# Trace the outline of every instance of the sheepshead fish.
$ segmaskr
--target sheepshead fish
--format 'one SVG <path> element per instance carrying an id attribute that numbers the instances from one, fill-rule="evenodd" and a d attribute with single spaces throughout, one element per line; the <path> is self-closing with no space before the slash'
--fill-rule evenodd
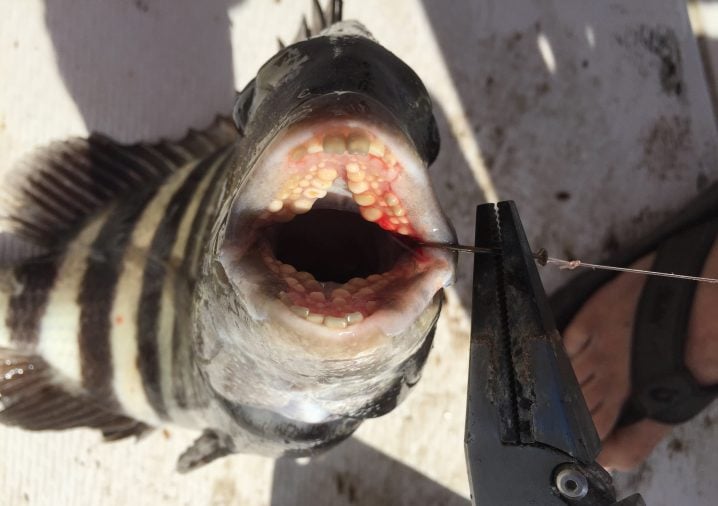
<path id="1" fill-rule="evenodd" d="M 432 341 L 445 286 L 453 280 L 455 258 L 442 250 L 420 248 L 419 241 L 451 242 L 454 235 L 432 192 L 426 169 L 438 154 L 439 140 L 429 95 L 414 71 L 377 43 L 360 23 L 340 20 L 341 2 L 333 2 L 332 12 L 321 12 L 323 30 L 278 51 L 238 96 L 231 121 L 219 118 L 207 131 L 192 131 L 179 142 L 121 145 L 101 135 L 55 143 L 13 174 L 3 190 L 0 268 L 0 421 L 32 430 L 96 427 L 109 440 L 135 435 L 158 425 L 175 424 L 204 432 L 180 458 L 177 469 L 186 471 L 233 452 L 252 452 L 270 455 L 305 455 L 343 441 L 365 420 L 391 411 L 418 380 Z"/>

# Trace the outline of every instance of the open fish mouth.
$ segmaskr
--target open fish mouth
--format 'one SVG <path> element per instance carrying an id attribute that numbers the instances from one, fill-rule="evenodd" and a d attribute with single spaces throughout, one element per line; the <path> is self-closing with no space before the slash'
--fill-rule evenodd
<path id="1" fill-rule="evenodd" d="M 232 258 L 232 277 L 249 299 L 255 299 L 253 318 L 276 318 L 292 329 L 328 336 L 382 332 L 386 335 L 396 335 L 406 330 L 433 302 L 437 293 L 453 280 L 453 257 L 445 252 L 421 247 L 420 241 L 450 241 L 454 235 L 431 191 L 425 165 L 402 134 L 383 125 L 345 118 L 311 122 L 290 128 L 267 148 L 237 196 L 226 236 L 232 247 L 224 249 Z"/>

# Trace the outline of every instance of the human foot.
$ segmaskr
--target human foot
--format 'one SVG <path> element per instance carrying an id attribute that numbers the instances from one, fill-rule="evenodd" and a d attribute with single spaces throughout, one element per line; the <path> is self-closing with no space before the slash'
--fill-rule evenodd
<path id="1" fill-rule="evenodd" d="M 563 333 L 565 345 L 604 448 L 598 459 L 602 465 L 619 470 L 631 469 L 641 463 L 670 430 L 672 426 L 647 419 L 626 427 L 614 428 L 620 412 L 630 393 L 630 373 L 633 321 L 646 277 L 630 274 L 623 274 L 604 285 L 585 303 Z M 718 383 L 718 320 L 712 316 L 718 304 L 718 286 L 703 283 L 697 286 L 688 328 L 685 353 L 686 365 L 699 383 L 706 386 Z M 718 242 L 715 242 L 704 265 L 702 276 L 718 278 Z M 647 255 L 631 266 L 641 269 L 650 269 L 655 255 Z"/>

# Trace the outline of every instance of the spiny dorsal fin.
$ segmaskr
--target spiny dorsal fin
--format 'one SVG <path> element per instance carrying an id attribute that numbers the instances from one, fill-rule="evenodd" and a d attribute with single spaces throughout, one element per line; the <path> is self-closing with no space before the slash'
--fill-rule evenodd
<path id="1" fill-rule="evenodd" d="M 319 0 L 313 0 L 312 21 L 311 26 L 307 21 L 306 16 L 302 16 L 299 30 L 292 43 L 308 39 L 319 34 L 323 30 L 327 28 L 333 24 L 342 20 L 343 10 L 343 0 L 329 0 L 326 8 L 322 8 Z M 282 50 L 286 46 L 282 40 L 278 38 L 279 49 Z"/>
<path id="2" fill-rule="evenodd" d="M 115 440 L 134 435 L 140 435 L 149 430 L 148 426 L 131 418 L 107 411 L 100 403 L 84 394 L 71 394 L 64 388 L 51 367 L 41 358 L 35 355 L 24 355 L 8 349 L 0 348 L 0 422 L 9 425 L 17 425 L 29 430 L 57 430 L 81 427 L 89 427 L 101 430 L 106 440 Z"/>
<path id="3" fill-rule="evenodd" d="M 80 227 L 87 218 L 111 202 L 125 195 L 158 184 L 174 171 L 193 160 L 205 157 L 234 141 L 237 135 L 236 129 L 230 120 L 220 116 L 208 129 L 201 131 L 190 130 L 184 138 L 176 142 L 164 141 L 155 144 L 143 143 L 128 145 L 119 144 L 102 135 L 94 134 L 87 139 L 75 138 L 54 143 L 38 152 L 18 169 L 11 172 L 0 197 L 0 265 L 26 259 L 55 247 Z"/>

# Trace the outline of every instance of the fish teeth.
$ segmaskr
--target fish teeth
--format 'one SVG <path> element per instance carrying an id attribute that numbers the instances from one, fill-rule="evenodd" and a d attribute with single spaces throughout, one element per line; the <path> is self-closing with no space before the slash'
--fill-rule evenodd
<path id="1" fill-rule="evenodd" d="M 362 313 L 360 312 L 352 312 L 354 313 L 346 314 L 345 318 L 348 324 L 351 325 L 363 321 L 364 317 Z"/>
<path id="2" fill-rule="evenodd" d="M 376 202 L 376 197 L 370 193 L 363 193 L 358 195 L 354 195 L 354 201 L 361 206 L 365 207 L 370 206 Z"/>
<path id="3" fill-rule="evenodd" d="M 321 179 L 325 181 L 333 182 L 338 176 L 338 172 L 333 168 L 322 168 L 317 171 L 317 176 Z"/>
<path id="4" fill-rule="evenodd" d="M 309 316 L 310 312 L 308 308 L 296 305 L 292 305 L 290 308 L 291 311 L 299 316 L 303 318 L 307 318 Z"/>
<path id="5" fill-rule="evenodd" d="M 370 147 L 370 140 L 367 136 L 360 132 L 356 132 L 349 135 L 346 146 L 349 153 L 356 154 L 368 154 Z"/>
<path id="6" fill-rule="evenodd" d="M 313 204 L 313 200 L 309 199 L 299 199 L 291 202 L 291 207 L 295 214 L 303 214 L 307 212 L 311 209 Z"/>
<path id="7" fill-rule="evenodd" d="M 323 324 L 328 327 L 338 329 L 343 329 L 347 327 L 348 323 L 346 317 L 325 316 Z"/>
<path id="8" fill-rule="evenodd" d="M 337 288 L 331 292 L 331 295 L 332 299 L 338 298 L 342 298 L 347 299 L 351 297 L 351 293 L 347 290 L 343 288 Z"/>
<path id="9" fill-rule="evenodd" d="M 274 214 L 282 209 L 284 204 L 282 200 L 275 199 L 269 205 L 267 209 Z"/>
<path id="10" fill-rule="evenodd" d="M 387 230 L 410 236 L 414 231 L 408 221 L 396 220 L 407 215 L 400 199 L 391 191 L 391 184 L 402 169 L 396 158 L 379 139 L 364 130 L 347 130 L 340 127 L 333 132 L 313 137 L 290 151 L 286 167 L 287 177 L 282 186 L 261 216 L 270 221 L 287 222 L 297 215 L 309 212 L 318 201 L 327 197 L 329 192 L 350 197 L 359 207 L 345 209 L 359 213 L 368 221 L 375 222 Z M 334 209 L 323 202 L 322 207 Z"/>
<path id="11" fill-rule="evenodd" d="M 320 143 L 317 139 L 313 139 L 309 141 L 309 142 L 306 146 L 307 151 L 309 154 L 313 154 L 318 153 L 323 151 L 323 148 L 322 143 Z"/>
<path id="12" fill-rule="evenodd" d="M 366 181 L 356 181 L 350 180 L 346 185 L 353 194 L 359 194 L 364 192 L 368 190 L 370 186 Z"/>
<path id="13" fill-rule="evenodd" d="M 346 143 L 342 135 L 328 135 L 324 137 L 323 145 L 323 149 L 325 153 L 338 154 L 343 154 L 346 150 Z"/>
<path id="14" fill-rule="evenodd" d="M 309 313 L 306 317 L 307 320 L 311 322 L 321 324 L 324 322 L 325 316 L 317 313 Z"/>
<path id="15" fill-rule="evenodd" d="M 379 141 L 375 139 L 370 142 L 368 153 L 378 158 L 383 158 L 386 150 L 386 147 Z"/>
<path id="16" fill-rule="evenodd" d="M 378 209 L 374 207 L 362 207 L 360 210 L 361 215 L 363 216 L 365 220 L 373 222 L 377 221 L 382 217 L 382 212 Z"/>

